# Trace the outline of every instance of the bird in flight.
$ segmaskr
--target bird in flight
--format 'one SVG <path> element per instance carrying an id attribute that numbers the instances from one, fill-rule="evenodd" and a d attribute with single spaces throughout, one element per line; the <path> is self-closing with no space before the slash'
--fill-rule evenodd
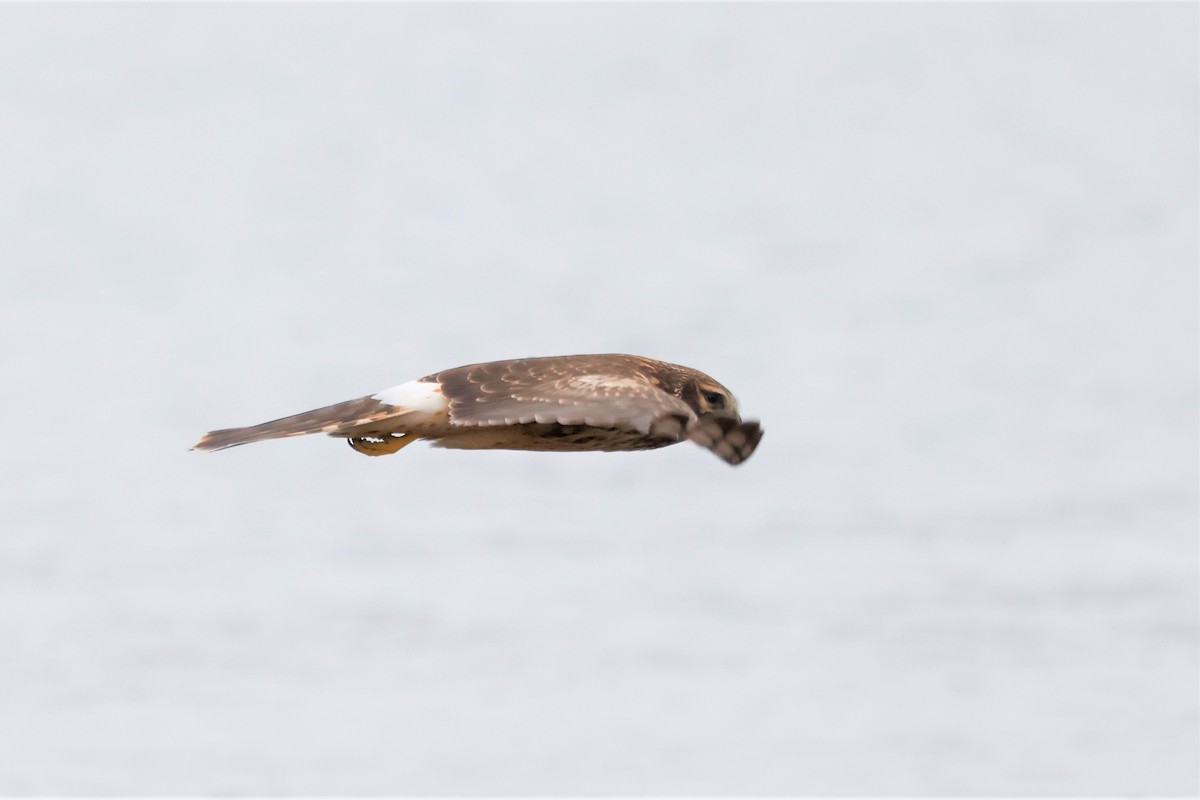
<path id="1" fill-rule="evenodd" d="M 391 455 L 418 438 L 430 440 L 434 446 L 459 449 L 497 449 L 543 451 L 629 451 L 654 449 L 689 440 L 707 448 L 733 466 L 741 463 L 753 453 L 764 433 L 758 421 L 741 419 L 733 393 L 710 376 L 690 368 L 633 355 L 601 354 L 517 359 L 468 365 L 446 370 L 371 395 L 248 427 L 207 432 L 192 449 L 210 451 L 264 440 L 316 433 L 346 438 L 353 449 L 369 456 Z"/>

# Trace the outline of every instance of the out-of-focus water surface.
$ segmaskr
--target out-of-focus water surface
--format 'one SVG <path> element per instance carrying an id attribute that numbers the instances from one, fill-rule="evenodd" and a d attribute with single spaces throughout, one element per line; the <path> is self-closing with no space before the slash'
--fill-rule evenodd
<path id="1" fill-rule="evenodd" d="M 1193 5 L 7 6 L 0 8 L 0 407 L 7 421 L 0 469 L 0 793 L 391 793 L 1184 794 L 1197 792 L 1197 8 Z M 366 460 L 338 441 L 314 437 L 201 455 L 186 449 L 205 429 L 257 422 L 374 391 L 442 368 L 492 358 L 599 351 L 635 352 L 692 365 L 722 379 L 768 431 L 758 454 L 736 470 L 690 445 L 644 454 L 461 453 L 414 446 L 391 458 Z"/>

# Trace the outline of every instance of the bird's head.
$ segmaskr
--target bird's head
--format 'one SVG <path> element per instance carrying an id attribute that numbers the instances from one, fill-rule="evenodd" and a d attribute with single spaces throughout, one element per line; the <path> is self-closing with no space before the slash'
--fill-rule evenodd
<path id="1" fill-rule="evenodd" d="M 725 386 L 706 376 L 693 378 L 682 394 L 682 398 L 689 404 L 698 415 L 713 413 L 735 416 L 739 416 L 739 411 L 736 399 Z"/>

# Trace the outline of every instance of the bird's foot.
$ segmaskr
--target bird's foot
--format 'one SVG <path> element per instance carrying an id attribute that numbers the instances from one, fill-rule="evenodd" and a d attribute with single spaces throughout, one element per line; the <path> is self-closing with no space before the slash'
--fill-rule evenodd
<path id="1" fill-rule="evenodd" d="M 395 453 L 419 437 L 409 434 L 398 433 L 400 434 L 373 435 L 347 439 L 348 443 L 354 450 L 369 456 L 381 456 Z"/>

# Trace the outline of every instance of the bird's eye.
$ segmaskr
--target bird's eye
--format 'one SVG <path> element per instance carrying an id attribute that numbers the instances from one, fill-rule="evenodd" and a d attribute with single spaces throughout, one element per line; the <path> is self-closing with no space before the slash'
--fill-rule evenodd
<path id="1" fill-rule="evenodd" d="M 722 409 L 725 405 L 725 397 L 721 393 L 713 391 L 703 392 L 703 396 L 707 404 L 714 409 Z"/>

